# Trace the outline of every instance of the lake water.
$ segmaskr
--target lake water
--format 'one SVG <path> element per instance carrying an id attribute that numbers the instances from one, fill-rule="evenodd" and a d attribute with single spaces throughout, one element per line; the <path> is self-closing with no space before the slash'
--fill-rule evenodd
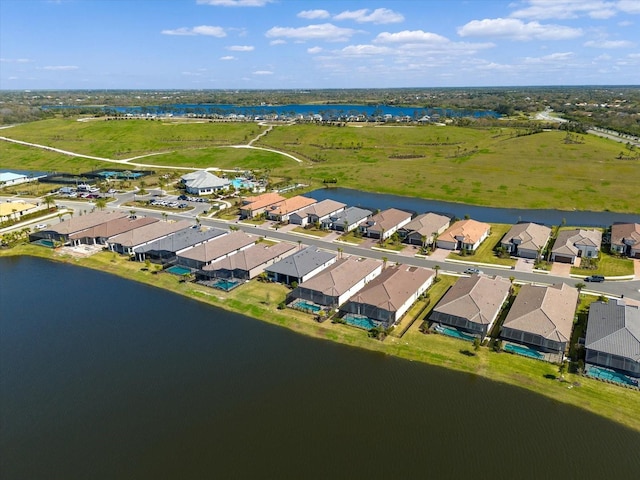
<path id="1" fill-rule="evenodd" d="M 343 188 L 323 188 L 304 194 L 319 201 L 329 198 L 353 206 L 359 206 L 364 208 L 385 210 L 392 207 L 417 213 L 435 212 L 464 219 L 465 215 L 476 220 L 493 223 L 505 223 L 510 224 L 525 221 L 537 222 L 551 226 L 560 225 L 564 218 L 567 225 L 608 227 L 617 222 L 640 223 L 640 214 L 630 214 L 611 212 L 570 211 L 535 209 L 498 208 L 479 206 L 385 194 L 364 192 L 356 190 Z"/>
<path id="2" fill-rule="evenodd" d="M 300 336 L 286 330 L 100 272 L 26 257 L 13 259 L 0 258 L 0 478 L 5 479 L 53 479 L 356 478 L 638 478 L 640 434 L 583 411 L 521 390 L 472 376 Z"/>

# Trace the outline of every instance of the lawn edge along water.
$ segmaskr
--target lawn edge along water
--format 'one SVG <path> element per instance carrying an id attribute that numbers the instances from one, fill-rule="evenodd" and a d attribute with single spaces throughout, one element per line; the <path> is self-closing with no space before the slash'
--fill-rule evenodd
<path id="1" fill-rule="evenodd" d="M 28 245 L 21 245 L 14 248 L 0 251 L 0 257 L 32 256 L 98 270 L 154 287 L 163 289 L 222 309 L 286 328 L 297 333 L 389 355 L 453 370 L 477 375 L 486 379 L 522 388 L 565 404 L 574 406 L 608 419 L 640 433 L 640 394 L 636 391 L 571 374 L 565 374 L 565 381 L 561 382 L 547 378 L 557 376 L 558 370 L 556 365 L 504 353 L 496 354 L 483 346 L 472 358 L 459 352 L 465 349 L 466 343 L 440 335 L 430 335 L 428 341 L 435 341 L 434 348 L 425 347 L 422 334 L 413 331 L 401 338 L 388 337 L 384 342 L 368 337 L 365 332 L 344 325 L 320 324 L 311 319 L 309 315 L 290 310 L 278 310 L 279 296 L 285 294 L 284 287 L 274 284 L 259 284 L 258 295 L 264 294 L 263 301 L 258 301 L 255 294 L 241 296 L 255 301 L 249 302 L 227 293 L 180 281 L 176 276 L 168 274 L 155 275 L 150 271 L 144 271 L 142 265 L 110 252 L 103 252 L 87 258 L 75 258 L 65 255 L 60 255 L 49 249 Z M 581 386 L 574 386 L 574 382 L 578 382 Z"/>

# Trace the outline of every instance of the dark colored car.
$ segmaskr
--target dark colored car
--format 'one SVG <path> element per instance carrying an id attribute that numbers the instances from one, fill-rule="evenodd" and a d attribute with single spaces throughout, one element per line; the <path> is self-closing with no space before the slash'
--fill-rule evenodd
<path id="1" fill-rule="evenodd" d="M 180 195 L 179 197 L 178 195 L 178 200 L 187 200 L 187 196 L 185 195 Z"/>
<path id="2" fill-rule="evenodd" d="M 601 275 L 592 275 L 590 276 L 585 278 L 584 280 L 587 282 L 603 282 L 605 281 L 605 277 Z"/>

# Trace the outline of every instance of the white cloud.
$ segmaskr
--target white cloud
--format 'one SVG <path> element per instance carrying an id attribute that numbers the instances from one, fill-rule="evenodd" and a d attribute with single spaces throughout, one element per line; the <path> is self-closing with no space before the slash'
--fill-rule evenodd
<path id="1" fill-rule="evenodd" d="M 274 27 L 266 32 L 266 37 L 271 38 L 284 37 L 303 41 L 310 40 L 341 41 L 348 41 L 357 31 L 347 28 L 341 28 L 329 23 L 321 24 L 309 25 L 305 27 L 294 28 L 290 27 Z"/>
<path id="2" fill-rule="evenodd" d="M 537 40 L 561 40 L 575 38 L 583 34 L 582 30 L 560 25 L 546 24 L 541 24 L 535 21 L 525 23 L 519 19 L 509 18 L 497 18 L 493 19 L 474 20 L 458 28 L 458 34 L 463 37 L 471 36 L 482 37 L 502 37 L 520 41 Z"/>
<path id="3" fill-rule="evenodd" d="M 640 59 L 640 53 L 635 53 L 627 55 L 627 57 L 634 59 Z"/>
<path id="4" fill-rule="evenodd" d="M 640 14 L 640 1 L 636 0 L 621 0 L 616 3 L 616 7 L 620 10 L 626 13 L 635 14 Z"/>
<path id="5" fill-rule="evenodd" d="M 3 63 L 28 63 L 32 62 L 32 60 L 25 58 L 19 58 L 15 59 L 11 58 L 0 58 L 0 62 Z"/>
<path id="6" fill-rule="evenodd" d="M 253 71 L 253 75 L 272 75 L 273 73 L 272 71 L 264 70 Z"/>
<path id="7" fill-rule="evenodd" d="M 58 71 L 70 71 L 79 69 L 79 67 L 78 66 L 70 65 L 59 65 L 55 66 L 46 66 L 42 67 L 43 70 Z"/>
<path id="8" fill-rule="evenodd" d="M 317 47 L 312 47 L 307 49 L 307 52 L 311 54 L 317 54 L 321 52 L 322 52 L 323 49 L 320 47 L 315 46 Z"/>
<path id="9" fill-rule="evenodd" d="M 287 42 L 284 40 L 280 39 L 276 39 L 269 42 L 269 45 L 273 46 L 286 44 Z"/>
<path id="10" fill-rule="evenodd" d="M 231 7 L 263 7 L 274 0 L 197 0 L 197 4 L 206 5 L 216 6 Z"/>
<path id="11" fill-rule="evenodd" d="M 254 50 L 255 48 L 254 46 L 242 45 L 234 45 L 236 46 L 231 46 L 227 47 L 227 50 L 233 51 L 244 52 L 249 52 Z"/>
<path id="12" fill-rule="evenodd" d="M 233 56 L 222 56 L 224 57 L 220 57 L 220 60 L 225 61 L 229 61 L 237 59 Z"/>
<path id="13" fill-rule="evenodd" d="M 440 35 L 429 32 L 425 32 L 421 30 L 411 31 L 406 30 L 394 33 L 384 32 L 380 33 L 374 40 L 375 43 L 446 43 L 450 40 Z"/>
<path id="14" fill-rule="evenodd" d="M 297 14 L 297 17 L 301 18 L 310 19 L 324 19 L 330 17 L 330 13 L 326 10 L 316 9 L 318 10 L 308 10 L 302 11 Z"/>
<path id="15" fill-rule="evenodd" d="M 404 16 L 401 14 L 385 8 L 379 8 L 372 11 L 368 9 L 362 9 L 354 11 L 345 11 L 333 16 L 334 20 L 352 20 L 361 23 L 369 23 L 380 24 L 399 23 L 404 21 Z"/>
<path id="16" fill-rule="evenodd" d="M 584 43 L 584 47 L 601 48 L 605 49 L 628 48 L 633 47 L 635 44 L 632 42 L 624 40 L 592 40 Z"/>
<path id="17" fill-rule="evenodd" d="M 165 35 L 186 36 L 193 36 L 197 35 L 210 36 L 221 38 L 226 37 L 226 33 L 224 28 L 218 26 L 214 26 L 200 25 L 202 26 L 191 27 L 193 28 L 184 27 L 173 29 L 162 30 L 161 33 Z"/>
<path id="18" fill-rule="evenodd" d="M 372 45 L 352 45 L 344 48 L 338 52 L 344 56 L 356 56 L 360 57 L 365 56 L 370 56 L 387 55 L 393 53 L 393 51 L 387 47 L 376 46 Z"/>
<path id="19" fill-rule="evenodd" d="M 524 63 L 529 64 L 557 63 L 559 62 L 562 63 L 566 62 L 575 56 L 573 52 L 560 52 L 540 57 L 526 57 L 523 61 Z"/>
<path id="20" fill-rule="evenodd" d="M 548 19 L 572 19 L 581 16 L 588 16 L 595 19 L 605 19 L 616 15 L 617 9 L 614 2 L 599 0 L 527 0 L 528 7 L 516 11 L 511 14 L 511 17 L 541 20 Z"/>

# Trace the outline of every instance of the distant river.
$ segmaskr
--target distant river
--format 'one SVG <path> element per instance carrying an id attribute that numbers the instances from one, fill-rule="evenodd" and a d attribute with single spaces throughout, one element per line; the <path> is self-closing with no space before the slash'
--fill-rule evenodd
<path id="1" fill-rule="evenodd" d="M 301 115 L 320 115 L 324 120 L 339 119 L 345 119 L 350 116 L 356 117 L 361 116 L 369 118 L 388 115 L 395 117 L 407 116 L 413 119 L 418 120 L 426 115 L 430 116 L 437 115 L 449 117 L 501 117 L 493 110 L 477 110 L 455 109 L 420 107 L 405 107 L 382 105 L 324 104 L 255 105 L 251 106 L 227 104 L 166 104 L 151 106 L 105 106 L 103 110 L 110 110 L 126 114 L 149 114 L 162 115 L 171 114 L 180 116 L 189 115 L 243 115 L 250 118 L 275 115 L 292 118 Z M 50 105 L 41 107 L 47 109 L 86 109 L 92 107 L 72 105 Z"/>
<path id="2" fill-rule="evenodd" d="M 516 223 L 522 221 L 528 221 L 545 224 L 551 226 L 561 224 L 564 218 L 567 225 L 582 226 L 611 226 L 613 222 L 640 223 L 640 214 L 630 214 L 610 212 L 570 211 L 543 209 L 524 209 L 487 207 L 385 194 L 372 193 L 343 188 L 323 188 L 304 194 L 319 201 L 328 198 L 345 203 L 351 206 L 359 206 L 364 208 L 385 210 L 392 207 L 417 213 L 434 212 L 462 218 L 466 215 L 476 220 L 493 223 Z"/>
<path id="3" fill-rule="evenodd" d="M 632 479 L 640 472 L 640 434 L 591 414 L 518 389 L 473 376 L 309 338 L 243 316 L 229 313 L 170 293 L 99 272 L 33 258 L 0 258 L 0 469 L 1 479 L 181 479 L 238 478 L 293 479 L 522 478 Z"/>

